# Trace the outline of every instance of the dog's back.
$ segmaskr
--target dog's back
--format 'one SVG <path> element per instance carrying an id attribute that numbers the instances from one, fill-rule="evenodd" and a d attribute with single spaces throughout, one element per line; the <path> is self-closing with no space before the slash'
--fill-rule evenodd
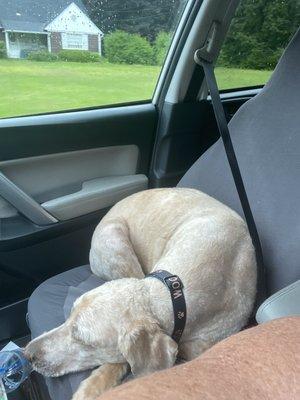
<path id="1" fill-rule="evenodd" d="M 208 223 L 212 230 L 211 234 L 216 240 L 216 235 L 220 235 L 233 224 L 245 233 L 245 223 L 234 211 L 211 197 L 197 190 L 181 188 L 168 188 L 147 190 L 130 196 L 116 204 L 102 220 L 100 225 L 121 221 L 128 226 L 131 243 L 145 273 L 152 271 L 156 264 L 167 251 L 174 245 L 181 253 L 189 243 L 193 251 L 197 246 L 197 252 L 201 247 L 201 243 L 207 235 Z M 178 240 L 183 240 L 183 248 L 179 248 Z M 187 236 L 193 232 L 195 236 Z"/>

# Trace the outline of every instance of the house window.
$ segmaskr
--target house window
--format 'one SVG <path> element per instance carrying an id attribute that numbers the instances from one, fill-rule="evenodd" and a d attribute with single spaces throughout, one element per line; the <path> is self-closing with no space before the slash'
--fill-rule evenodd
<path id="1" fill-rule="evenodd" d="M 63 49 L 84 50 L 88 50 L 88 35 L 84 34 L 78 34 L 62 33 L 62 47 Z"/>

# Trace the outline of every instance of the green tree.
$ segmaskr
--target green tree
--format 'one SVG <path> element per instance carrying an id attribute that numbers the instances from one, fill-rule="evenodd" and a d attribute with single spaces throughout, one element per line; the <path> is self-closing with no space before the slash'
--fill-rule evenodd
<path id="1" fill-rule="evenodd" d="M 299 25 L 300 21 L 300 4 L 299 0 L 242 0 L 232 24 L 221 53 L 219 63 L 222 65 L 247 68 L 266 69 L 273 69 L 275 66 L 283 50 Z"/>
<path id="2" fill-rule="evenodd" d="M 137 33 L 153 42 L 160 31 L 169 31 L 174 30 L 186 1 L 180 0 L 91 0 L 83 0 L 87 8 L 92 19 L 101 30 L 106 34 L 118 30 L 122 30 L 131 33 Z"/>
<path id="3" fill-rule="evenodd" d="M 157 65 L 162 65 L 164 61 L 172 40 L 172 34 L 167 32 L 161 31 L 157 36 L 153 45 L 154 49 L 154 60 Z"/>

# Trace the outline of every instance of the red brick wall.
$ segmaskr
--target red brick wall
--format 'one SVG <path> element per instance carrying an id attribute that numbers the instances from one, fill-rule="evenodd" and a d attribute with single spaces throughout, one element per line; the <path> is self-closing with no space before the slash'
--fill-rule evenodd
<path id="1" fill-rule="evenodd" d="M 98 40 L 98 35 L 88 35 L 88 50 L 93 52 L 97 52 L 99 51 Z"/>
<path id="2" fill-rule="evenodd" d="M 55 53 L 60 51 L 61 49 L 62 51 L 62 44 L 61 35 L 60 33 L 52 32 L 50 36 L 51 48 L 51 52 Z"/>

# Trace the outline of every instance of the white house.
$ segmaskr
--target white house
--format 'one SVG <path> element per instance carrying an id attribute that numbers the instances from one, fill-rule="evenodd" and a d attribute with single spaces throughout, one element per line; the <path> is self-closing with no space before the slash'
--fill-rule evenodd
<path id="1" fill-rule="evenodd" d="M 9 58 L 25 58 L 31 51 L 46 50 L 54 53 L 64 49 L 85 50 L 102 53 L 102 44 L 103 33 L 94 23 L 89 17 L 86 9 L 80 0 L 0 0 L 0 39 L 4 40 L 6 44 L 7 54 Z"/>

